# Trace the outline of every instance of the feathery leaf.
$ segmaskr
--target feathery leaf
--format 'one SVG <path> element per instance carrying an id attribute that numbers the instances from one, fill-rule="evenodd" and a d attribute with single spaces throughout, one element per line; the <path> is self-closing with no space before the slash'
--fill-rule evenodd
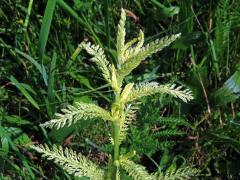
<path id="1" fill-rule="evenodd" d="M 152 83 L 142 83 L 137 86 L 129 95 L 127 101 L 127 102 L 131 102 L 136 100 L 145 96 L 149 96 L 157 93 L 173 95 L 172 96 L 179 98 L 185 102 L 187 102 L 193 99 L 193 97 L 191 91 L 188 89 L 182 90 L 182 86 L 175 87 L 177 86 L 175 84 L 171 85 L 169 84 L 163 85 L 159 85 L 159 84 L 155 82 L 150 82 Z"/>
<path id="2" fill-rule="evenodd" d="M 103 180 L 104 178 L 104 171 L 100 169 L 97 165 L 92 162 L 79 153 L 79 154 L 72 150 L 67 148 L 63 149 L 60 145 L 58 148 L 55 144 L 51 149 L 46 145 L 42 145 L 34 146 L 34 145 L 30 147 L 43 155 L 41 156 L 44 157 L 48 159 L 49 160 L 53 160 L 55 163 L 59 165 L 70 174 L 72 174 L 75 176 L 79 177 L 86 176 L 90 178 L 92 180 Z"/>
<path id="3" fill-rule="evenodd" d="M 126 85 L 123 90 L 121 94 L 121 102 L 125 102 L 126 101 L 128 97 L 131 92 L 132 89 L 134 85 L 134 83 L 130 83 Z"/>
<path id="4" fill-rule="evenodd" d="M 120 165 L 127 173 L 128 171 L 129 176 L 133 178 L 135 180 L 154 180 L 154 177 L 149 174 L 146 170 L 145 167 L 135 163 L 132 161 L 125 158 L 121 159 L 120 160 Z"/>
<path id="5" fill-rule="evenodd" d="M 162 50 L 165 47 L 169 45 L 174 41 L 181 35 L 179 34 L 175 34 L 177 35 L 167 36 L 163 38 L 159 39 L 158 39 L 148 44 L 140 49 L 136 48 L 133 48 L 128 51 L 124 54 L 125 61 L 122 65 L 120 70 L 120 74 L 123 78 L 124 77 L 131 73 L 133 69 L 134 69 L 144 60 L 148 57 L 157 52 Z M 139 46 L 141 44 L 140 42 Z"/>
<path id="6" fill-rule="evenodd" d="M 88 43 L 82 42 L 79 46 L 83 48 L 90 54 L 94 57 L 92 59 L 96 64 L 97 66 L 100 70 L 103 76 L 107 82 L 110 82 L 110 74 L 108 66 L 109 66 L 109 62 L 108 62 L 104 53 L 104 50 L 98 45 L 92 45 L 89 41 Z"/>
<path id="7" fill-rule="evenodd" d="M 182 167 L 176 170 L 167 170 L 167 172 L 165 173 L 161 172 L 155 173 L 154 174 L 156 180 L 183 180 L 192 179 L 192 178 L 197 176 L 199 172 L 197 169 L 189 167 Z"/>
<path id="8" fill-rule="evenodd" d="M 153 136 L 156 137 L 160 138 L 161 137 L 166 137 L 164 138 L 175 136 L 181 136 L 185 134 L 184 132 L 179 130 L 173 129 L 169 129 L 165 130 L 160 130 L 156 132 L 154 132 Z"/>
<path id="9" fill-rule="evenodd" d="M 125 52 L 127 50 L 136 43 L 139 39 L 140 38 L 134 38 L 128 42 L 124 45 L 123 52 Z"/>
<path id="10" fill-rule="evenodd" d="M 183 118 L 175 117 L 160 117 L 160 118 L 155 120 L 156 123 L 159 124 L 171 126 L 178 126 L 182 125 L 187 127 L 191 127 L 191 124 L 184 119 Z"/>
<path id="11" fill-rule="evenodd" d="M 129 125 L 133 123 L 132 122 L 136 120 L 136 111 L 139 109 L 137 105 L 136 104 L 132 105 L 134 104 L 129 104 L 126 109 L 125 121 L 120 124 L 120 135 L 119 139 L 120 143 L 124 141 L 125 140 L 129 129 Z"/>
<path id="12" fill-rule="evenodd" d="M 121 64 L 123 55 L 123 51 L 125 42 L 125 36 L 126 34 L 125 29 L 124 25 L 125 27 L 126 17 L 126 13 L 124 9 L 121 9 L 121 18 L 118 25 L 117 40 L 117 51 L 119 63 Z"/>
<path id="13" fill-rule="evenodd" d="M 70 126 L 71 125 L 78 122 L 80 120 L 85 120 L 89 118 L 96 119 L 108 120 L 112 121 L 113 120 L 109 112 L 98 106 L 94 104 L 80 103 L 76 103 L 76 106 L 70 106 L 72 105 L 67 106 L 67 108 L 62 110 L 63 114 L 57 113 L 56 114 L 56 118 L 45 123 L 40 125 L 44 127 L 48 127 L 52 128 L 55 127 L 58 129 L 63 127 L 66 125 Z"/>
<path id="14" fill-rule="evenodd" d="M 122 61 L 121 62 L 123 63 L 129 59 L 130 59 L 138 54 L 142 49 L 141 49 L 144 43 L 144 33 L 140 29 L 139 36 L 136 40 L 135 38 L 129 42 L 124 46 L 123 53 Z M 130 47 L 136 42 L 138 41 L 137 45 L 134 47 Z"/>

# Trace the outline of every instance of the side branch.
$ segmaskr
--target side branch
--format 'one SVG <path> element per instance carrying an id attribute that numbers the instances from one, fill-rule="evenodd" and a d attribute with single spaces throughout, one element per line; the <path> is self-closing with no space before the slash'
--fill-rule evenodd
<path id="1" fill-rule="evenodd" d="M 58 129 L 63 127 L 66 125 L 70 126 L 71 125 L 76 123 L 80 120 L 86 120 L 90 118 L 93 119 L 101 119 L 106 121 L 107 120 L 113 121 L 113 119 L 109 112 L 98 106 L 94 104 L 81 103 L 77 103 L 76 106 L 70 106 L 72 105 L 67 106 L 67 108 L 62 110 L 63 113 L 62 114 L 58 113 L 56 113 L 56 118 L 49 121 L 43 124 L 40 125 L 44 127 L 48 127 L 52 128 L 55 127 Z"/>
<path id="2" fill-rule="evenodd" d="M 89 160 L 84 157 L 83 155 L 72 150 L 67 148 L 63 149 L 60 145 L 58 148 L 55 144 L 51 149 L 46 145 L 39 145 L 37 146 L 31 146 L 31 148 L 42 154 L 42 157 L 44 157 L 48 159 L 48 160 L 52 160 L 57 164 L 59 165 L 69 173 L 74 175 L 78 177 L 86 176 L 94 180 L 103 180 L 104 178 L 104 172 L 95 164 Z"/>
<path id="3" fill-rule="evenodd" d="M 155 82 L 150 82 L 152 83 L 146 83 L 138 85 L 134 90 L 132 90 L 127 99 L 126 102 L 131 102 L 143 97 L 152 95 L 157 93 L 164 94 L 168 94 L 181 99 L 182 101 L 187 102 L 193 99 L 192 93 L 189 89 L 185 89 L 183 90 L 182 86 L 178 86 L 178 88 L 175 84 L 171 85 L 169 84 L 163 85 L 159 85 L 159 84 Z"/>

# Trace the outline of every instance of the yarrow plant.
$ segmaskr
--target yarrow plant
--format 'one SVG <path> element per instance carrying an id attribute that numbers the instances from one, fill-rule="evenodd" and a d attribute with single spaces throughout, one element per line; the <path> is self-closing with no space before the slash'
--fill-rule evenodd
<path id="1" fill-rule="evenodd" d="M 56 113 L 56 118 L 41 125 L 43 127 L 57 128 L 57 129 L 92 118 L 106 121 L 112 125 L 110 138 L 113 148 L 112 154 L 109 154 L 109 162 L 107 167 L 100 167 L 93 162 L 89 160 L 80 153 L 78 153 L 68 148 L 64 148 L 60 146 L 53 145 L 53 148 L 46 145 L 32 145 L 31 147 L 48 159 L 53 161 L 69 173 L 79 177 L 86 176 L 93 180 L 117 180 L 121 179 L 120 169 L 124 169 L 131 178 L 140 180 L 171 179 L 188 179 L 197 174 L 197 170 L 189 167 L 181 168 L 175 170 L 164 172 L 159 172 L 150 174 L 146 171 L 145 167 L 134 162 L 131 159 L 137 152 L 131 152 L 124 154 L 120 154 L 120 148 L 122 143 L 126 138 L 129 126 L 136 118 L 136 111 L 135 104 L 140 98 L 156 94 L 168 94 L 187 102 L 193 99 L 190 89 L 183 89 L 183 87 L 169 84 L 161 85 L 156 82 L 144 83 L 137 84 L 129 83 L 124 86 L 123 80 L 128 75 L 144 60 L 151 55 L 160 51 L 165 47 L 169 45 L 178 38 L 180 34 L 165 37 L 154 41 L 144 45 L 144 35 L 142 31 L 139 32 L 139 37 L 125 43 L 125 29 L 126 13 L 122 8 L 120 21 L 118 25 L 117 40 L 117 65 L 112 64 L 107 60 L 103 50 L 100 46 L 91 44 L 90 42 L 82 42 L 79 47 L 86 50 L 93 57 L 92 59 L 100 70 L 103 77 L 113 90 L 114 94 L 114 99 L 108 111 L 94 104 L 78 103 L 74 106 L 70 105 L 60 113 Z"/>

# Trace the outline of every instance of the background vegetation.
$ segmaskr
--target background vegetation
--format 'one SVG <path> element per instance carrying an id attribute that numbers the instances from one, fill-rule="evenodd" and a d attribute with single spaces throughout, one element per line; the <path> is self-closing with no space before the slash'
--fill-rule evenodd
<path id="1" fill-rule="evenodd" d="M 136 150 L 139 155 L 137 161 L 146 166 L 150 173 L 160 168 L 165 170 L 186 164 L 190 164 L 202 171 L 199 179 L 238 179 L 240 175 L 240 123 L 239 119 L 240 67 L 239 61 L 240 43 L 240 0 L 177 0 L 114 0 L 51 0 L 47 1 L 21 0 L 0 0 L 0 159 L 0 179 L 74 179 L 52 163 L 44 160 L 28 148 L 29 144 L 35 143 L 60 144 L 71 147 L 82 152 L 91 159 L 104 165 L 107 161 L 105 152 L 109 151 L 106 127 L 105 123 L 95 125 L 93 121 L 87 121 L 83 124 L 59 130 L 49 130 L 39 127 L 39 124 L 45 122 L 53 117 L 55 112 L 69 104 L 80 102 L 98 102 L 103 108 L 112 97 L 108 87 L 101 78 L 86 54 L 75 56 L 78 52 L 77 45 L 86 38 L 101 45 L 110 59 L 115 62 L 116 49 L 115 45 L 116 29 L 121 7 L 128 9 L 127 34 L 132 37 L 136 36 L 139 28 L 143 29 L 148 41 L 160 37 L 177 33 L 182 33 L 182 37 L 171 46 L 144 63 L 128 77 L 128 81 L 149 81 L 154 80 L 160 83 L 173 82 L 184 85 L 193 90 L 194 100 L 187 104 L 165 96 L 146 98 L 142 101 L 143 107 L 138 115 L 138 120 L 130 129 L 131 136 L 127 139 L 127 148 Z M 87 127 L 91 125 L 91 132 Z"/>

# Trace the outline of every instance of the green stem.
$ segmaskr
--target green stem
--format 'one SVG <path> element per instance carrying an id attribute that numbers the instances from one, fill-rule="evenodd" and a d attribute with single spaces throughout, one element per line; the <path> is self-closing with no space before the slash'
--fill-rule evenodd
<path id="1" fill-rule="evenodd" d="M 119 149 L 120 147 L 119 140 L 120 126 L 118 122 L 114 122 L 113 125 L 113 135 L 114 143 L 113 158 L 111 166 L 112 167 L 111 172 L 111 180 L 115 180 L 116 179 L 117 171 L 117 165 L 116 163 L 119 159 Z"/>
<path id="2" fill-rule="evenodd" d="M 112 132 L 114 145 L 113 154 L 113 158 L 111 163 L 111 167 L 112 167 L 110 171 L 111 171 L 110 174 L 111 179 L 114 180 L 116 179 L 117 171 L 117 162 L 119 161 L 119 157 L 120 141 L 119 142 L 120 134 L 120 129 L 121 115 L 123 110 L 122 110 L 120 102 L 120 92 L 115 92 L 115 101 L 113 105 L 112 106 L 112 116 L 114 117 L 115 121 L 113 123 L 113 134 Z"/>
<path id="3" fill-rule="evenodd" d="M 24 27 L 24 31 L 26 31 L 29 21 L 29 20 L 31 13 L 33 2 L 33 0 L 30 0 L 28 6 L 27 14 L 24 22 L 24 26 L 22 27 Z"/>
<path id="4" fill-rule="evenodd" d="M 120 126 L 118 122 L 114 123 L 114 161 L 118 161 L 119 159 L 119 146 L 120 148 L 119 140 Z"/>

